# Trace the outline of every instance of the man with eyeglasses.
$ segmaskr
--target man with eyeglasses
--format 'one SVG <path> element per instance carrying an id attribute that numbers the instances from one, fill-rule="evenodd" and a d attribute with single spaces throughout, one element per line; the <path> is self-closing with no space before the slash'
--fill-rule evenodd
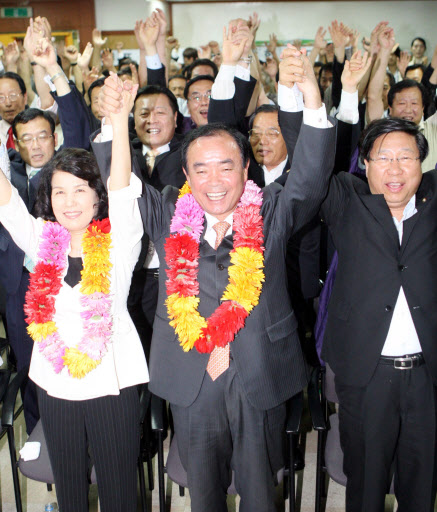
<path id="1" fill-rule="evenodd" d="M 208 124 L 208 113 L 211 95 L 212 86 L 214 83 L 214 78 L 209 75 L 198 75 L 190 80 L 185 86 L 184 95 L 187 100 L 188 114 L 189 112 L 190 117 L 184 119 L 183 131 L 185 133 L 194 128 Z"/>
<path id="2" fill-rule="evenodd" d="M 16 73 L 9 72 L 0 77 L 0 114 L 2 119 L 0 121 L 0 141 L 9 149 L 14 147 L 11 127 L 13 120 L 17 114 L 21 112 L 25 109 L 27 102 L 27 97 L 26 88 L 23 79 Z"/>
<path id="3" fill-rule="evenodd" d="M 428 143 L 417 124 L 400 118 L 390 118 L 373 121 L 362 134 L 359 147 L 361 157 L 365 164 L 368 183 L 350 174 L 341 173 L 333 176 L 327 198 L 322 206 L 322 215 L 330 229 L 338 255 L 338 267 L 329 306 L 322 356 L 334 371 L 339 407 L 340 440 L 344 454 L 343 468 L 347 478 L 346 497 L 346 512 L 383 511 L 385 495 L 389 490 L 394 469 L 394 488 L 400 511 L 428 511 L 433 509 L 436 493 L 437 355 L 436 344 L 437 322 L 436 308 L 437 302 L 437 169 L 423 174 L 421 167 L 428 153 Z"/>

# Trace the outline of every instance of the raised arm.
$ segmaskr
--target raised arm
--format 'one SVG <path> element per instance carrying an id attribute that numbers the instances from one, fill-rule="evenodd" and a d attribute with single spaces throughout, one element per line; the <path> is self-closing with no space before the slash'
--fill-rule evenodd
<path id="1" fill-rule="evenodd" d="M 110 118 L 113 129 L 112 152 L 112 156 L 110 174 L 109 190 L 118 190 L 126 187 L 130 184 L 131 168 L 132 170 L 131 161 L 128 122 L 129 115 L 133 107 L 134 101 L 138 88 L 138 84 L 135 85 L 129 80 L 122 82 L 114 73 L 107 80 L 107 82 L 112 81 L 121 94 L 122 102 L 119 112 L 110 112 Z"/>
<path id="2" fill-rule="evenodd" d="M 7 176 L 9 170 L 8 167 L 8 156 L 7 151 L 4 144 L 0 143 L 0 206 L 7 204 L 10 200 L 12 190 L 12 186 L 6 176 Z"/>

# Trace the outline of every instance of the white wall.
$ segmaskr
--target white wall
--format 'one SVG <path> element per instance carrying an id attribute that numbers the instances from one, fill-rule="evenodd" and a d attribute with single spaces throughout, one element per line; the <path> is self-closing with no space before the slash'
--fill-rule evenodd
<path id="1" fill-rule="evenodd" d="M 411 39 L 417 35 L 424 37 L 428 44 L 428 55 L 431 56 L 434 47 L 437 43 L 437 0 L 411 0 L 407 1 L 360 1 L 301 2 L 211 3 L 189 4 L 173 3 L 173 32 L 183 46 L 199 46 L 213 39 L 221 41 L 223 25 L 229 20 L 236 17 L 246 17 L 254 11 L 259 12 L 262 22 L 256 39 L 265 41 L 270 33 L 275 32 L 279 39 L 291 40 L 297 38 L 312 39 L 318 26 L 322 25 L 327 26 L 329 22 L 336 18 L 357 29 L 364 35 L 369 36 L 372 28 L 381 20 L 388 20 L 395 29 L 397 40 L 403 49 L 409 49 Z M 163 6 L 159 0 L 130 0 L 123 2 L 116 0 L 95 0 L 97 27 L 102 30 L 131 30 L 136 19 L 143 18 L 156 6 Z"/>

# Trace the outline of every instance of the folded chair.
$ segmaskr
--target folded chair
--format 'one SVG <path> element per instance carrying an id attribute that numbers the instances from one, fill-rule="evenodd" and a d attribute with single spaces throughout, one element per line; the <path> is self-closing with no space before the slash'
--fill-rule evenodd
<path id="1" fill-rule="evenodd" d="M 177 442 L 177 433 L 172 434 L 167 461 L 164 466 L 163 441 L 168 429 L 169 419 L 168 419 L 166 402 L 158 397 L 152 395 L 151 403 L 152 413 L 152 430 L 156 432 L 158 437 L 158 471 L 159 493 L 160 512 L 166 512 L 164 474 L 166 473 L 171 480 L 179 486 L 179 495 L 184 496 L 184 490 L 187 486 L 187 475 L 180 460 Z M 289 400 L 287 404 L 287 420 L 286 427 L 287 441 L 286 466 L 279 471 L 276 476 L 277 484 L 284 482 L 284 499 L 289 498 L 290 512 L 295 512 L 295 475 L 296 467 L 295 452 L 297 444 L 303 407 L 303 392 L 300 392 Z M 234 483 L 234 476 L 228 491 L 229 495 L 237 495 Z M 303 469 L 303 463 L 298 469 Z"/>

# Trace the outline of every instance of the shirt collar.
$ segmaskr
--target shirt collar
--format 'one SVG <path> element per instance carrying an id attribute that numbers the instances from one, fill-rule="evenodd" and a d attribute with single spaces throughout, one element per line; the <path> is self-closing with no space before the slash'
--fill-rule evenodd
<path id="1" fill-rule="evenodd" d="M 269 173 L 278 173 L 276 172 L 280 171 L 281 175 L 286 165 L 288 157 L 286 157 L 280 164 L 270 170 L 271 171 L 267 170 L 267 169 L 265 165 L 262 165 L 263 171 Z"/>
<path id="2" fill-rule="evenodd" d="M 402 222 L 407 220 L 413 216 L 417 211 L 416 206 L 416 195 L 414 194 L 405 207 L 401 221 Z"/>
<path id="3" fill-rule="evenodd" d="M 170 147 L 169 143 L 166 144 L 157 148 L 156 149 L 159 155 L 160 155 L 166 152 L 170 151 Z M 144 144 L 142 146 L 142 154 L 146 156 L 147 152 L 151 150 L 152 149 L 148 146 Z"/>

